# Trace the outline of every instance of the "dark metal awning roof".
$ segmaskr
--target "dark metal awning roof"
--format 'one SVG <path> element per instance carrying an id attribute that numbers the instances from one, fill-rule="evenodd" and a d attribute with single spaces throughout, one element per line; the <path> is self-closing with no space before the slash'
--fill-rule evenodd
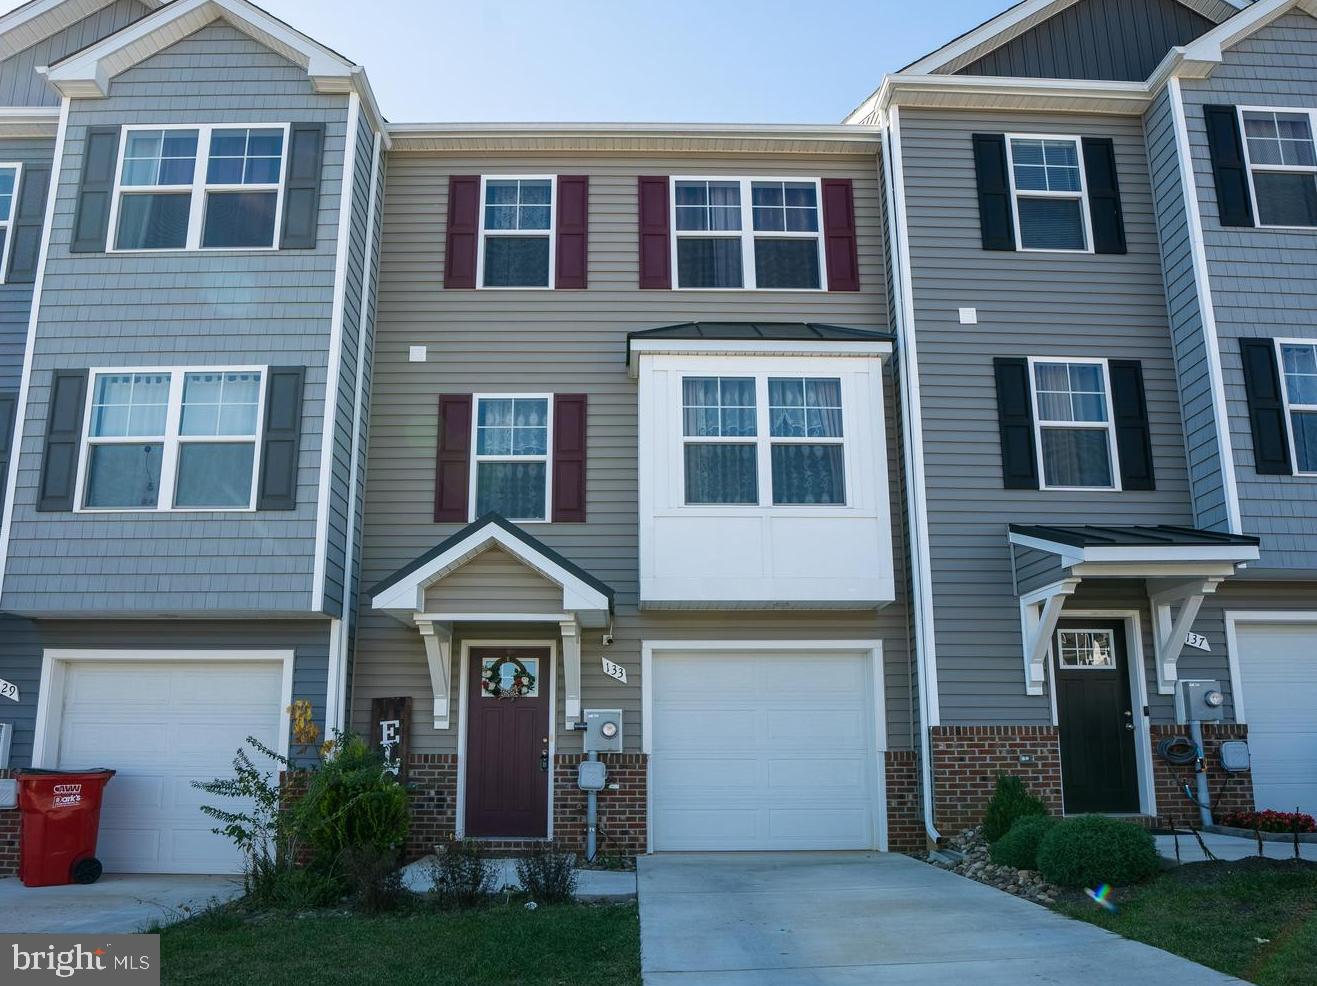
<path id="1" fill-rule="evenodd" d="M 1260 538 L 1167 525 L 1139 526 L 1066 526 L 1010 524 L 1010 531 L 1012 535 L 1083 549 L 1109 547 L 1138 548 L 1231 546 L 1255 547 L 1260 544 Z"/>
<path id="2" fill-rule="evenodd" d="M 835 347 L 837 354 L 884 355 L 890 352 L 896 338 L 889 331 L 810 322 L 687 322 L 633 332 L 628 334 L 628 364 L 635 352 L 684 352 L 683 343 L 693 352 L 719 352 L 725 343 L 726 351 L 754 351 L 760 349 L 770 353 L 812 352 L 811 346 L 830 351 Z"/>

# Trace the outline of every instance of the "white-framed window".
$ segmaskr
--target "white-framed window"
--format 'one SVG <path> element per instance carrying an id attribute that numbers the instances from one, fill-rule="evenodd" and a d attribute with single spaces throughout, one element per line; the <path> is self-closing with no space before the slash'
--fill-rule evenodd
<path id="1" fill-rule="evenodd" d="M 1114 670 L 1117 666 L 1113 631 L 1104 629 L 1100 630 L 1064 629 L 1058 631 L 1058 648 L 1057 659 L 1061 670 Z"/>
<path id="2" fill-rule="evenodd" d="M 287 124 L 255 125 L 165 125 L 125 127 L 121 137 L 114 198 L 110 218 L 112 251 L 263 250 L 276 249 L 283 206 L 283 188 L 289 129 Z"/>
<path id="3" fill-rule="evenodd" d="M 22 171 L 22 163 L 0 163 L 0 284 L 4 283 L 8 270 L 8 263 L 12 245 L 11 229 L 16 209 Z"/>
<path id="4" fill-rule="evenodd" d="M 834 377 L 761 374 L 720 376 L 688 375 L 681 378 L 682 424 L 682 462 L 685 505 L 837 506 L 846 504 L 846 475 L 841 378 Z"/>
<path id="5" fill-rule="evenodd" d="M 101 369 L 91 371 L 76 503 L 81 511 L 229 511 L 254 509 L 259 460 L 259 438 L 263 424 L 264 367 Z"/>
<path id="6" fill-rule="evenodd" d="M 1107 362 L 1102 359 L 1056 359 L 1031 357 L 1029 361 L 1039 473 L 1044 489 L 1119 489 L 1118 459 Z"/>
<path id="7" fill-rule="evenodd" d="M 550 498 L 552 465 L 551 448 L 553 396 L 549 394 L 475 394 L 475 412 L 473 416 L 473 462 L 470 511 L 473 519 L 493 510 L 512 522 L 544 522 L 550 520 Z"/>
<path id="8" fill-rule="evenodd" d="M 821 210 L 821 184 L 818 178 L 672 177 L 672 266 L 677 290 L 823 290 L 825 274 Z"/>
<path id="9" fill-rule="evenodd" d="M 556 204 L 556 176 L 528 176 L 494 175 L 482 177 L 477 284 L 483 288 L 551 288 L 554 282 L 555 260 L 553 247 Z"/>
<path id="10" fill-rule="evenodd" d="M 1317 475 L 1317 344 L 1311 341 L 1278 339 L 1276 342 L 1285 398 L 1293 465 L 1296 475 Z"/>
<path id="11" fill-rule="evenodd" d="M 1317 150 L 1314 146 L 1314 111 L 1306 109 L 1280 109 L 1256 107 L 1239 107 L 1240 125 L 1252 196 L 1255 222 L 1258 226 L 1317 228 Z"/>
<path id="12" fill-rule="evenodd" d="M 1091 223 L 1080 138 L 1076 136 L 1025 134 L 1007 134 L 1006 138 L 1011 195 L 1017 245 L 1024 251 L 1092 252 Z"/>

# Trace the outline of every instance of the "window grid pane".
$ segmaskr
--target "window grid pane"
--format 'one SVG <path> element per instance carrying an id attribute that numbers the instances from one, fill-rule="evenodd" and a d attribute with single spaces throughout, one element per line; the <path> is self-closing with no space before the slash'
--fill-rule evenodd
<path id="1" fill-rule="evenodd" d="M 1273 112 L 1245 112 L 1244 125 L 1251 164 L 1267 166 L 1317 167 L 1317 161 L 1310 121 L 1306 114 Z"/>
<path id="2" fill-rule="evenodd" d="M 742 223 L 739 181 L 713 180 L 709 181 L 676 181 L 675 193 L 676 229 L 680 231 L 741 231 Z"/>
<path id="3" fill-rule="evenodd" d="M 194 178 L 199 130 L 139 130 L 128 132 L 120 183 L 125 186 L 190 185 Z"/>
<path id="4" fill-rule="evenodd" d="M 549 231 L 551 224 L 552 181 L 548 179 L 492 179 L 486 179 L 485 204 L 485 231 L 519 230 L 528 231 Z"/>
<path id="5" fill-rule="evenodd" d="M 1038 362 L 1034 364 L 1035 384 L 1040 422 L 1106 422 L 1108 418 L 1103 368 L 1098 364 Z"/>
<path id="6" fill-rule="evenodd" d="M 90 435 L 94 437 L 162 437 L 165 433 L 170 383 L 170 374 L 97 374 L 93 398 Z"/>
<path id="7" fill-rule="evenodd" d="M 500 398 L 479 400 L 477 427 L 477 456 L 545 457 L 548 453 L 548 403 L 546 399 Z"/>
<path id="8" fill-rule="evenodd" d="M 754 231 L 817 232 L 819 227 L 816 188 L 812 182 L 752 182 L 751 189 L 753 216 Z"/>
<path id="9" fill-rule="evenodd" d="M 1080 192 L 1082 188 L 1078 151 L 1075 141 L 1068 140 L 1018 139 L 1011 140 L 1015 182 L 1017 190 L 1025 191 Z"/>
<path id="10" fill-rule="evenodd" d="M 768 378 L 770 433 L 773 437 L 800 438 L 842 438 L 842 416 L 840 380 L 836 378 Z"/>
<path id="11" fill-rule="evenodd" d="M 1079 631 L 1061 630 L 1059 634 L 1059 662 L 1062 668 L 1114 669 L 1116 665 L 1112 634 L 1105 631 Z"/>
<path id="12" fill-rule="evenodd" d="M 693 377 L 683 379 L 683 401 L 684 435 L 688 437 L 753 437 L 757 434 L 755 380 L 751 378 L 727 377 Z"/>
<path id="13" fill-rule="evenodd" d="M 1317 345 L 1282 344 L 1281 348 L 1283 369 L 1285 375 L 1287 399 L 1292 406 L 1296 405 L 1317 407 Z"/>
<path id="14" fill-rule="evenodd" d="M 181 436 L 255 436 L 260 396 L 261 374 L 256 372 L 204 372 L 185 374 L 180 431 Z"/>
<path id="15" fill-rule="evenodd" d="M 17 168 L 0 168 L 0 223 L 8 223 L 12 217 L 13 203 L 17 174 Z"/>
<path id="16" fill-rule="evenodd" d="M 283 130 L 268 128 L 227 128 L 212 130 L 207 171 L 207 184 L 242 185 L 278 185 L 281 175 L 283 147 Z"/>

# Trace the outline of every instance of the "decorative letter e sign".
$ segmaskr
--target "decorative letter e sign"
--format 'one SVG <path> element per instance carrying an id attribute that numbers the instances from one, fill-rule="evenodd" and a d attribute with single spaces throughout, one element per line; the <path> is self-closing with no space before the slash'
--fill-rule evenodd
<path id="1" fill-rule="evenodd" d="M 390 698 L 376 698 L 372 700 L 372 718 L 375 744 L 382 754 L 388 771 L 394 774 L 400 783 L 407 780 L 407 739 L 410 721 L 411 697 Z"/>

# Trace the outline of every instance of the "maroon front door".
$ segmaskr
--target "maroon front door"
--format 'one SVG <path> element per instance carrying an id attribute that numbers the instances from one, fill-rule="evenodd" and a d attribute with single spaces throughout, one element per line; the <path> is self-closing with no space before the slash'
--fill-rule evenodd
<path id="1" fill-rule="evenodd" d="M 465 833 L 469 836 L 539 838 L 547 836 L 548 762 L 550 717 L 549 698 L 550 650 L 543 648 L 515 647 L 483 647 L 470 650 L 466 784 Z M 507 697 L 517 691 L 525 692 L 514 697 Z"/>

